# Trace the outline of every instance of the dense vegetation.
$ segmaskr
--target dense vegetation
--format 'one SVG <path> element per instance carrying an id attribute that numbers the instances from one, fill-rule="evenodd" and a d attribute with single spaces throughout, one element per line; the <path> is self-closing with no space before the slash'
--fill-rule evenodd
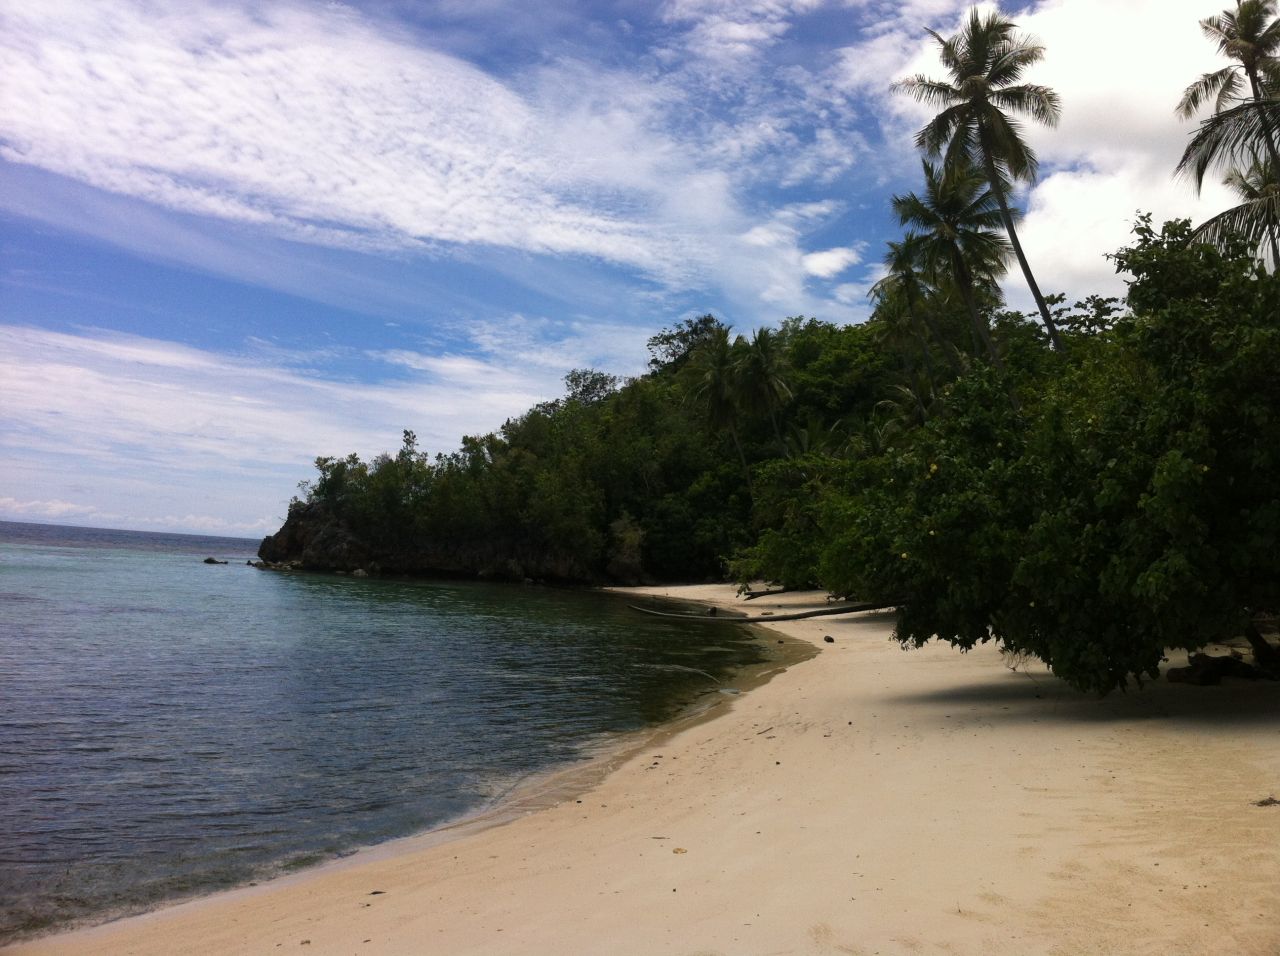
<path id="1" fill-rule="evenodd" d="M 1036 176 L 1036 162 L 1011 114 L 1055 124 L 1060 106 L 1052 90 L 1019 82 L 1043 50 L 998 14 L 973 12 L 955 38 L 936 36 L 948 78 L 912 77 L 898 88 L 941 110 L 917 139 L 925 155 L 921 190 L 892 199 L 905 235 L 889 246 L 869 322 L 845 327 L 798 316 L 742 337 L 710 315 L 680 322 L 651 339 L 649 373 L 624 382 L 588 369 L 569 373 L 564 398 L 535 407 L 494 434 L 465 438 L 459 451 L 429 459 L 407 431 L 401 452 L 371 460 L 323 458 L 297 509 L 321 509 L 394 568 L 396 555 L 432 553 L 437 567 L 580 580 L 765 580 L 898 605 L 897 639 L 914 646 L 938 637 L 964 648 L 986 641 L 1040 658 L 1077 687 L 1104 692 L 1156 673 L 1167 647 L 1196 648 L 1225 637 L 1247 636 L 1264 668 L 1276 667 L 1257 621 L 1280 606 L 1280 282 L 1275 272 L 1280 225 L 1277 148 L 1280 29 L 1273 0 L 1246 0 L 1201 26 L 1237 64 L 1192 83 L 1178 108 L 1187 117 L 1214 100 L 1178 167 L 1197 180 L 1216 167 L 1240 188 L 1243 204 L 1199 226 L 1139 218 L 1131 245 L 1113 256 L 1129 284 L 1125 302 L 1092 297 L 1071 307 L 1041 292 L 1016 236 L 1013 184 Z M 997 281 L 1016 260 L 1037 306 L 1030 316 L 1006 311 Z"/>

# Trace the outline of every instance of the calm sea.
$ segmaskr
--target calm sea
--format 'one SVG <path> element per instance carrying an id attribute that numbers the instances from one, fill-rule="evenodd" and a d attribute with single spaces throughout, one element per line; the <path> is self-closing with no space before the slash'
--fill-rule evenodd
<path id="1" fill-rule="evenodd" d="M 522 778 L 583 757 L 618 735 L 668 719 L 706 695 L 726 691 L 741 667 L 766 661 L 774 643 L 729 625 L 693 625 L 642 617 L 609 594 L 460 582 L 393 581 L 259 571 L 246 565 L 258 542 L 0 522 L 0 939 L 75 920 L 101 918 L 279 873 L 484 810 Z M 206 555 L 230 562 L 206 566 Z"/>

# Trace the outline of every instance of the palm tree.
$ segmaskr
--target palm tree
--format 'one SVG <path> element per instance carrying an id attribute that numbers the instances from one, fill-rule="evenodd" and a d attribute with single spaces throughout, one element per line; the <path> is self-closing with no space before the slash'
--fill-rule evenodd
<path id="1" fill-rule="evenodd" d="M 944 154 L 948 165 L 964 160 L 982 171 L 999 208 L 1003 225 L 1054 348 L 1062 350 L 1062 340 L 1022 249 L 1008 202 L 1010 182 L 1034 182 L 1038 171 L 1038 157 L 1022 138 L 1021 129 L 1005 112 L 1023 113 L 1045 126 L 1055 126 L 1061 113 L 1059 96 L 1046 86 L 1018 83 L 1028 67 L 1043 59 L 1044 48 L 1029 38 L 1017 36 L 1015 23 L 996 12 L 984 14 L 975 7 L 959 33 L 948 39 L 931 30 L 927 31 L 939 45 L 942 62 L 950 74 L 950 81 L 931 79 L 920 74 L 896 83 L 893 89 L 911 94 L 917 101 L 941 110 L 917 135 L 916 144 L 932 158 Z"/>
<path id="2" fill-rule="evenodd" d="M 921 330 L 920 324 L 910 308 L 906 298 L 901 291 L 895 289 L 877 296 L 873 315 L 876 340 L 887 353 L 898 357 L 903 367 L 903 374 L 911 381 L 918 377 L 914 355 L 918 352 L 925 366 L 925 376 L 931 387 L 936 380 L 929 339 Z"/>
<path id="3" fill-rule="evenodd" d="M 1177 108 L 1178 114 L 1185 119 L 1192 118 L 1210 98 L 1214 101 L 1214 117 L 1205 122 L 1210 125 L 1221 115 L 1242 104 L 1251 104 L 1256 110 L 1269 99 L 1273 99 L 1280 84 L 1280 23 L 1275 0 L 1239 0 L 1234 11 L 1228 10 L 1200 21 L 1202 32 L 1217 45 L 1218 53 L 1237 62 L 1202 76 L 1186 88 Z M 1280 144 L 1277 140 L 1276 127 L 1265 111 L 1259 110 L 1260 134 L 1257 138 L 1268 156 L 1272 170 L 1280 170 Z M 1198 190 L 1209 166 L 1227 159 L 1230 154 L 1197 155 L 1194 162 L 1187 163 L 1192 151 L 1190 145 L 1178 167 L 1179 173 L 1193 170 Z M 1243 85 L 1247 80 L 1249 96 L 1244 95 Z"/>
<path id="4" fill-rule="evenodd" d="M 787 447 L 777 422 L 777 411 L 792 394 L 784 376 L 784 362 L 775 334 L 766 328 L 758 328 L 749 341 L 739 338 L 740 348 L 734 368 L 740 402 L 745 408 L 768 417 L 778 446 L 783 455 L 787 455 Z"/>
<path id="5" fill-rule="evenodd" d="M 992 341 L 988 325 L 978 308 L 977 296 L 979 283 L 992 283 L 1002 273 L 1010 248 L 1008 241 L 997 231 L 1003 219 L 998 201 L 982 175 L 966 162 L 940 167 L 922 159 L 925 182 L 924 196 L 913 193 L 892 197 L 891 203 L 901 225 L 908 227 L 908 241 L 915 246 L 921 265 L 929 274 L 951 277 L 969 315 L 974 334 L 994 364 L 999 368 L 1001 361 Z"/>
<path id="6" fill-rule="evenodd" d="M 708 418 L 713 428 L 727 430 L 741 465 L 748 492 L 752 494 L 752 479 L 737 430 L 738 404 L 734 348 L 729 338 L 729 327 L 718 326 L 708 332 L 703 341 L 690 352 L 689 368 L 694 380 L 690 395 L 705 404 Z"/>
<path id="7" fill-rule="evenodd" d="M 869 295 L 877 304 L 877 311 L 884 305 L 900 301 L 906 317 L 913 327 L 923 326 L 927 333 L 923 338 L 931 339 L 945 354 L 954 372 L 960 373 L 959 360 L 950 344 L 938 328 L 933 315 L 934 290 L 922 270 L 922 251 L 919 236 L 908 236 L 899 242 L 888 241 L 888 250 L 883 261 L 888 273 L 871 287 Z M 927 344 L 923 344 L 926 366 L 931 365 Z M 932 379 L 932 367 L 928 371 Z"/>
<path id="8" fill-rule="evenodd" d="M 1213 217 L 1196 228 L 1192 237 L 1222 249 L 1233 237 L 1241 237 L 1254 248 L 1259 259 L 1269 263 L 1273 270 L 1280 268 L 1280 181 L 1275 168 L 1266 160 L 1255 156 L 1251 164 L 1243 170 L 1233 168 L 1222 181 L 1243 200 L 1240 204 Z"/>

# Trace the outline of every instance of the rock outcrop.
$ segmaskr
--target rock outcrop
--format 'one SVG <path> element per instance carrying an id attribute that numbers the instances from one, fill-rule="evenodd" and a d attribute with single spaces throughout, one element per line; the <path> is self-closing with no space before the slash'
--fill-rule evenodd
<path id="1" fill-rule="evenodd" d="M 395 544 L 366 540 L 322 502 L 294 503 L 281 530 L 263 539 L 258 551 L 260 568 L 353 573 L 467 577 L 509 581 L 533 580 L 572 583 L 597 583 L 607 576 L 584 565 L 577 555 L 544 553 L 512 541 L 488 540 L 461 542 L 419 540 L 407 545 L 402 541 Z M 610 568 L 612 580 L 621 580 L 621 576 Z"/>
<path id="2" fill-rule="evenodd" d="M 264 538 L 258 550 L 258 557 L 271 566 L 287 565 L 309 570 L 337 570 L 350 571 L 368 566 L 374 559 L 372 550 L 347 529 L 321 502 L 291 505 L 287 519 L 279 531 Z"/>

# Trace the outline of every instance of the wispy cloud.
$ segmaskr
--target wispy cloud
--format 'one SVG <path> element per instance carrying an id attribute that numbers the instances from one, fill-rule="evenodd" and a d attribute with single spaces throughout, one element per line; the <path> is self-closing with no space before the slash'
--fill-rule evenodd
<path id="1" fill-rule="evenodd" d="M 762 219 L 757 187 L 830 186 L 868 152 L 849 100 L 816 69 L 756 69 L 724 88 L 728 65 L 762 53 L 826 0 L 759 0 L 750 4 L 680 0 L 662 8 L 678 58 L 638 56 L 630 65 L 612 66 L 560 57 L 504 79 L 340 4 L 227 2 L 216 6 L 130 0 L 101 5 L 62 0 L 36 4 L 0 1 L 0 158 L 182 213 L 234 224 L 253 234 L 372 252 L 435 256 L 492 250 L 602 262 L 634 271 L 669 291 L 705 289 L 739 307 L 749 307 L 765 291 L 731 264 L 741 250 L 736 238 Z M 217 247 L 209 259 L 258 282 L 264 269 Z M 20 212 L 41 217 L 43 204 L 28 202 Z"/>
<path id="2" fill-rule="evenodd" d="M 823 5 L 824 0 L 668 0 L 663 9 L 665 20 L 688 27 L 682 38 L 683 47 L 702 59 L 717 63 L 723 68 L 743 63 L 782 39 L 790 28 L 790 19 L 796 15 L 811 11 Z"/>
<path id="3" fill-rule="evenodd" d="M 437 452 L 455 449 L 462 434 L 487 432 L 537 402 L 558 396 L 566 368 L 551 357 L 533 363 L 515 347 L 515 339 L 494 335 L 474 356 L 448 355 L 402 349 L 373 355 L 389 372 L 381 382 L 361 383 L 323 377 L 313 368 L 325 358 L 316 352 L 301 356 L 250 349 L 232 356 L 158 340 L 93 331 L 73 335 L 19 326 L 0 326 L 0 462 L 0 516 L 62 519 L 130 514 L 131 526 L 144 526 L 146 514 L 191 515 L 192 502 L 217 502 L 228 523 L 223 529 L 259 530 L 277 520 L 298 479 L 306 478 L 315 455 L 357 453 L 367 456 L 398 447 L 402 429 L 415 429 L 423 447 Z M 571 355 L 619 372 L 638 370 L 643 354 L 633 354 L 631 369 L 598 362 L 600 330 L 584 323 L 558 328 L 560 359 Z M 198 527 L 190 522 L 167 527 Z"/>
<path id="4" fill-rule="evenodd" d="M 633 215 L 652 201 L 642 187 L 608 178 L 561 147 L 536 104 L 460 60 L 383 34 L 338 4 L 314 8 L 278 4 L 192 8 L 185 4 L 118 3 L 107 6 L 54 0 L 36 5 L 9 4 L 0 21 L 3 49 L 0 101 L 5 158 L 65 174 L 113 192 L 136 196 L 171 208 L 275 229 L 302 240 L 367 248 L 428 246 L 432 243 L 485 244 L 556 254 L 592 255 L 660 272 L 674 266 L 643 216 Z"/>

